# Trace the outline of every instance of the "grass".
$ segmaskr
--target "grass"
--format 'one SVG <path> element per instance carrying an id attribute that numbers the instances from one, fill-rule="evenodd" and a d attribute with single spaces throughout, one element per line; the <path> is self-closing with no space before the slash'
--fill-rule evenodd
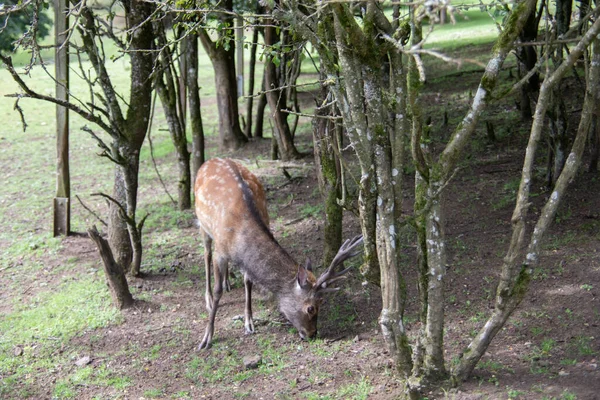
<path id="1" fill-rule="evenodd" d="M 8 378 L 0 381 L 0 395 L 11 393 L 14 390 L 25 390 L 29 386 L 35 384 L 36 371 L 47 369 L 51 371 L 69 362 L 68 358 L 56 350 L 68 344 L 70 339 L 84 332 L 121 322 L 121 314 L 111 306 L 110 299 L 101 274 L 82 276 L 46 291 L 39 292 L 31 301 L 24 303 L 16 298 L 13 312 L 0 318 L 0 375 Z M 70 389 L 65 382 L 58 382 L 55 390 L 62 393 L 60 397 L 68 397 Z M 22 349 L 22 354 L 19 358 L 13 355 L 16 348 Z M 77 352 L 75 348 L 70 352 Z"/>

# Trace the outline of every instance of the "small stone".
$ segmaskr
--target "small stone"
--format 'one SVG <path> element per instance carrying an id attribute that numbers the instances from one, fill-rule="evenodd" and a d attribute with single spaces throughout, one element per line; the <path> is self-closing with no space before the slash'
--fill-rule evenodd
<path id="1" fill-rule="evenodd" d="M 598 369 L 598 364 L 593 362 L 589 362 L 591 363 L 586 363 L 583 365 L 584 369 L 584 370 L 589 371 L 594 371 Z"/>
<path id="2" fill-rule="evenodd" d="M 359 335 L 356 335 L 353 340 L 354 343 L 358 343 L 356 342 L 360 341 L 360 339 Z"/>
<path id="3" fill-rule="evenodd" d="M 13 351 L 14 356 L 21 356 L 23 353 L 23 348 L 19 346 L 16 346 Z"/>
<path id="4" fill-rule="evenodd" d="M 91 359 L 89 356 L 84 356 L 75 362 L 76 365 L 80 367 L 86 366 L 86 365 L 90 364 L 92 360 Z"/>
<path id="5" fill-rule="evenodd" d="M 258 367 L 262 361 L 260 356 L 256 355 L 254 356 L 245 356 L 243 359 L 243 363 L 246 369 L 254 369 L 258 368 Z"/>
<path id="6" fill-rule="evenodd" d="M 562 370 L 558 372 L 558 375 L 561 376 L 568 376 L 570 373 L 563 370 Z"/>

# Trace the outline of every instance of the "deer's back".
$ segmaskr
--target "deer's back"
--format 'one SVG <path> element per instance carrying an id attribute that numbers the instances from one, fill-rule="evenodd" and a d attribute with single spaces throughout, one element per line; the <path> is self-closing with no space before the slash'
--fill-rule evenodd
<path id="1" fill-rule="evenodd" d="M 252 231 L 258 229 L 269 233 L 269 221 L 264 190 L 258 178 L 246 168 L 233 160 L 216 158 L 205 162 L 197 173 L 195 184 L 195 209 L 200 226 L 214 239 L 217 245 L 238 239 L 240 235 L 252 235 Z"/>

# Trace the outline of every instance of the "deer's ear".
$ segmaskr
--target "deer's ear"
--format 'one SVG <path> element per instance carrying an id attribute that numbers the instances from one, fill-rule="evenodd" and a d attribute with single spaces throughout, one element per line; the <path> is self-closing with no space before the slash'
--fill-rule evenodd
<path id="1" fill-rule="evenodd" d="M 313 271 L 312 266 L 311 260 L 308 257 L 307 260 L 305 264 L 305 268 L 307 271 L 311 271 L 311 272 Z"/>
<path id="2" fill-rule="evenodd" d="M 308 281 L 308 273 L 307 268 L 304 267 L 300 265 L 298 267 L 297 278 L 297 282 L 300 288 L 305 288 L 310 285 Z"/>

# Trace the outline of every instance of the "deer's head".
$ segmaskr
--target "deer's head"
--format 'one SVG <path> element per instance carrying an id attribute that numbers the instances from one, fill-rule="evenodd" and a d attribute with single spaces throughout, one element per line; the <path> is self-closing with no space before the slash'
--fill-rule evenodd
<path id="1" fill-rule="evenodd" d="M 303 340 L 314 338 L 317 333 L 317 325 L 319 309 L 323 302 L 325 293 L 336 291 L 340 289 L 339 287 L 329 287 L 335 282 L 346 278 L 345 274 L 349 271 L 349 267 L 336 273 L 336 267 L 343 264 L 345 260 L 359 254 L 363 249 L 356 249 L 361 245 L 363 240 L 362 236 L 358 236 L 347 240 L 340 248 L 327 270 L 317 279 L 313 274 L 311 264 L 308 260 L 305 266 L 299 265 L 297 273 L 287 292 L 279 298 L 279 309 L 298 331 L 300 336 Z"/>

